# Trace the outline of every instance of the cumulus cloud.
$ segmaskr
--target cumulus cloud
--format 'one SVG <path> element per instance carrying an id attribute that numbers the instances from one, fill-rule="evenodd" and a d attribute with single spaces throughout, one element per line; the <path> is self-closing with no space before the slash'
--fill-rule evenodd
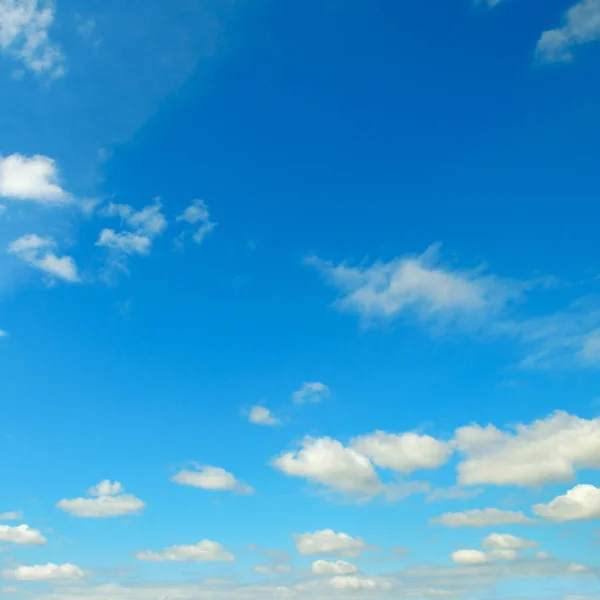
<path id="1" fill-rule="evenodd" d="M 0 197 L 14 200 L 29 201 L 45 204 L 64 204 L 69 202 L 73 199 L 60 185 L 58 168 L 56 162 L 47 156 L 37 155 L 29 157 L 16 153 L 5 157 L 0 155 Z M 1 39 L 2 0 L 0 0 L 0 41 Z"/>
<path id="2" fill-rule="evenodd" d="M 331 587 L 337 590 L 353 591 L 368 590 L 376 590 L 387 591 L 391 589 L 391 584 L 386 581 L 380 581 L 370 578 L 355 576 L 336 576 L 331 579 L 329 583 Z"/>
<path id="3" fill-rule="evenodd" d="M 250 411 L 248 415 L 248 419 L 250 423 L 261 425 L 271 426 L 280 424 L 280 420 L 272 414 L 272 413 L 269 409 L 265 407 L 260 405 L 255 405 Z"/>
<path id="4" fill-rule="evenodd" d="M 528 425 L 520 424 L 515 427 L 515 431 L 502 431 L 492 425 L 472 425 L 457 429 L 455 436 L 456 447 L 467 456 L 458 466 L 458 481 L 464 485 L 485 484 L 531 486 L 574 480 L 576 468 L 600 468 L 600 418 L 587 420 L 561 412 L 557 412 L 543 419 L 538 420 Z"/>
<path id="5" fill-rule="evenodd" d="M 370 548 L 365 541 L 359 538 L 354 538 L 345 533 L 337 533 L 330 529 L 313 532 L 315 533 L 293 534 L 298 552 L 304 556 L 309 556 L 319 554 L 326 554 L 352 558 L 358 557 Z"/>
<path id="6" fill-rule="evenodd" d="M 54 279 L 60 279 L 69 283 L 74 283 L 80 280 L 76 264 L 73 258 L 69 256 L 58 257 L 50 248 L 57 246 L 55 242 L 52 238 L 48 237 L 43 238 L 35 234 L 27 234 L 9 243 L 8 252 L 15 256 Z"/>
<path id="7" fill-rule="evenodd" d="M 563 17 L 563 23 L 559 28 L 544 31 L 537 44 L 536 55 L 539 61 L 543 63 L 570 62 L 573 58 L 573 49 L 578 46 L 600 40 L 600 0 L 582 0 L 569 8 Z"/>
<path id="8" fill-rule="evenodd" d="M 471 527 L 475 528 L 502 525 L 525 524 L 535 521 L 520 511 L 507 511 L 494 508 L 487 508 L 485 509 L 474 509 L 461 512 L 446 513 L 432 520 L 431 523 L 452 527 Z"/>
<path id="9" fill-rule="evenodd" d="M 117 233 L 114 229 L 103 229 L 100 234 L 95 246 L 104 247 L 124 254 L 131 255 L 135 254 L 142 255 L 147 255 L 150 250 L 152 242 L 148 236 L 125 231 Z"/>
<path id="10" fill-rule="evenodd" d="M 334 561 L 318 560 L 312 563 L 312 573 L 316 575 L 325 575 L 329 576 L 342 575 L 348 575 L 356 573 L 358 570 L 356 566 L 348 562 L 341 560 Z"/>
<path id="11" fill-rule="evenodd" d="M 204 540 L 194 545 L 188 545 L 172 546 L 160 552 L 143 551 L 136 554 L 138 560 L 154 562 L 235 562 L 235 557 L 220 544 L 216 542 L 208 540 Z"/>
<path id="12" fill-rule="evenodd" d="M 83 570 L 76 566 L 68 563 L 60 565 L 49 563 L 45 565 L 27 566 L 22 566 L 12 569 L 3 571 L 3 576 L 8 579 L 23 581 L 69 581 L 82 579 L 85 576 Z"/>
<path id="13" fill-rule="evenodd" d="M 62 499 L 57 503 L 57 507 L 73 516 L 83 518 L 106 518 L 140 514 L 146 504 L 134 495 L 126 494 L 120 483 L 106 480 L 89 489 L 89 498 L 80 497 L 73 499 Z"/>
<path id="14" fill-rule="evenodd" d="M 456 564 L 465 565 L 478 565 L 487 563 L 489 559 L 486 553 L 478 550 L 470 549 L 464 549 L 462 550 L 458 550 L 452 553 L 451 556 L 452 561 Z"/>
<path id="15" fill-rule="evenodd" d="M 376 431 L 375 433 L 358 437 L 352 440 L 351 445 L 355 450 L 367 456 L 378 466 L 409 474 L 416 470 L 437 468 L 446 463 L 452 453 L 452 446 L 427 435 L 420 435 L 410 432 L 399 434 L 391 434 L 380 431 Z"/>
<path id="16" fill-rule="evenodd" d="M 101 214 L 106 217 L 119 217 L 123 225 L 125 225 L 139 233 L 151 238 L 159 235 L 164 232 L 168 225 L 168 221 L 162 211 L 162 204 L 159 199 L 155 199 L 153 203 L 142 208 L 141 210 L 137 211 L 131 206 L 126 204 L 109 203 L 106 208 L 102 210 Z"/>
<path id="17" fill-rule="evenodd" d="M 292 403 L 300 405 L 310 403 L 318 403 L 327 398 L 331 392 L 329 387 L 325 384 L 321 382 L 305 382 L 299 389 L 292 394 Z"/>
<path id="18" fill-rule="evenodd" d="M 22 519 L 23 515 L 23 511 L 8 511 L 10 512 L 1 513 L 0 516 L 0 521 L 11 521 L 18 520 Z M 2 337 L 1 335 L 0 333 L 0 337 Z"/>
<path id="19" fill-rule="evenodd" d="M 28 69 L 37 74 L 46 74 L 52 77 L 60 77 L 64 72 L 64 56 L 58 45 L 51 42 L 49 32 L 54 20 L 55 10 L 55 3 L 51 0 L 0 0 L 0 50 L 14 59 L 19 61 Z"/>
<path id="20" fill-rule="evenodd" d="M 0 525 L 0 542 L 10 542 L 18 545 L 33 546 L 38 546 L 45 545 L 47 541 L 40 531 L 32 528 L 29 526 L 24 524 L 14 527 L 4 525 Z"/>
<path id="21" fill-rule="evenodd" d="M 534 541 L 525 540 L 509 534 L 504 534 L 492 533 L 483 540 L 482 544 L 484 548 L 488 548 L 496 550 L 516 550 L 536 548 L 540 545 Z"/>
<path id="22" fill-rule="evenodd" d="M 538 516 L 551 521 L 557 522 L 580 521 L 591 520 L 600 518 L 600 488 L 587 484 L 576 485 L 564 495 L 557 497 L 547 504 L 538 504 L 533 507 L 533 512 Z"/>
<path id="23" fill-rule="evenodd" d="M 213 231 L 218 224 L 210 220 L 210 214 L 206 203 L 202 200 L 195 200 L 192 204 L 185 209 L 183 213 L 176 218 L 177 221 L 184 222 L 198 227 L 193 235 L 193 239 L 195 243 L 200 244 L 204 241 L 205 237 Z"/>
<path id="24" fill-rule="evenodd" d="M 489 551 L 489 557 L 496 559 L 508 561 L 516 560 L 518 558 L 518 554 L 515 550 L 505 549 L 497 549 Z"/>
<path id="25" fill-rule="evenodd" d="M 369 459 L 354 449 L 345 447 L 338 441 L 327 437 L 321 438 L 306 437 L 302 442 L 299 450 L 285 453 L 272 460 L 272 465 L 289 476 L 306 478 L 310 481 L 327 487 L 337 492 L 362 495 L 366 497 L 373 496 L 384 491 L 384 487 L 377 474 L 373 465 Z"/>
<path id="26" fill-rule="evenodd" d="M 171 481 L 178 484 L 199 488 L 211 491 L 229 491 L 241 494 L 252 494 L 254 490 L 251 486 L 238 480 L 234 475 L 221 468 L 207 465 L 196 465 L 196 470 L 181 470 L 171 478 Z"/>

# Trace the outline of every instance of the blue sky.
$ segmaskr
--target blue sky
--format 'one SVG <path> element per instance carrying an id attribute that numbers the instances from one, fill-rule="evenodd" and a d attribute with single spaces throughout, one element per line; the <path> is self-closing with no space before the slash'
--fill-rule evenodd
<path id="1" fill-rule="evenodd" d="M 600 271 L 597 258 L 598 179 L 600 4 L 597 0 L 399 1 L 142 0 L 0 0 L 0 554 L 0 596 L 9 600 L 258 600 L 280 598 L 590 600 L 600 595 Z"/>

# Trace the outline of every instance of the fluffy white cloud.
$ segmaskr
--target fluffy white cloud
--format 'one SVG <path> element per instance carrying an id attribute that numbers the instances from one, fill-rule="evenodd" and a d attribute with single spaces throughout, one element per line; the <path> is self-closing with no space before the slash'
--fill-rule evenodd
<path id="1" fill-rule="evenodd" d="M 193 239 L 197 244 L 201 244 L 207 235 L 213 231 L 218 224 L 211 221 L 210 218 L 210 214 L 206 203 L 202 200 L 195 200 L 191 205 L 187 207 L 183 213 L 177 217 L 176 221 L 181 221 L 193 225 L 200 225 L 193 235 Z"/>
<path id="2" fill-rule="evenodd" d="M 574 47 L 600 40 L 600 0 L 582 0 L 573 6 L 564 14 L 562 27 L 545 31 L 537 43 L 536 52 L 538 60 L 545 63 L 568 62 L 573 59 L 572 51 Z"/>
<path id="3" fill-rule="evenodd" d="M 148 255 L 152 244 L 152 240 L 148 236 L 126 231 L 117 232 L 112 229 L 103 229 L 96 243 L 96 246 L 108 248 L 115 251 L 129 255 L 137 254 L 140 255 Z"/>
<path id="4" fill-rule="evenodd" d="M 483 540 L 482 544 L 484 548 L 487 548 L 501 550 L 517 550 L 535 548 L 539 546 L 538 542 L 522 539 L 509 534 L 504 534 L 492 533 Z"/>
<path id="5" fill-rule="evenodd" d="M 0 542 L 11 542 L 19 545 L 32 546 L 46 545 L 47 541 L 40 531 L 32 528 L 25 524 L 14 527 L 4 525 L 0 525 Z"/>
<path id="6" fill-rule="evenodd" d="M 320 402 L 329 396 L 331 392 L 330 388 L 325 384 L 321 382 L 305 382 L 300 388 L 292 394 L 292 402 L 295 404 L 318 403 Z"/>
<path id="7" fill-rule="evenodd" d="M 254 424 L 271 426 L 280 424 L 280 420 L 274 416 L 270 410 L 264 406 L 256 405 L 249 411 L 248 418 L 249 422 Z"/>
<path id="8" fill-rule="evenodd" d="M 451 554 L 451 559 L 455 564 L 466 565 L 479 565 L 487 563 L 489 559 L 486 553 L 478 550 L 470 549 L 462 549 L 456 551 Z"/>
<path id="9" fill-rule="evenodd" d="M 197 465 L 195 470 L 181 470 L 171 478 L 171 481 L 178 484 L 190 486 L 212 491 L 231 491 L 240 494 L 252 494 L 253 490 L 251 486 L 238 480 L 234 475 L 221 468 L 210 466 Z"/>
<path id="10" fill-rule="evenodd" d="M 453 451 L 452 446 L 448 443 L 442 442 L 428 435 L 420 435 L 410 432 L 399 434 L 392 434 L 379 431 L 372 434 L 361 436 L 352 440 L 351 446 L 359 452 L 367 456 L 379 467 L 391 469 L 407 474 L 420 469 L 431 469 L 436 468 L 446 463 Z"/>
<path id="11" fill-rule="evenodd" d="M 516 550 L 506 549 L 496 549 L 490 551 L 489 554 L 490 557 L 496 559 L 508 561 L 516 560 L 518 557 Z"/>
<path id="12" fill-rule="evenodd" d="M 356 573 L 358 570 L 356 566 L 348 562 L 341 560 L 334 561 L 318 560 L 313 562 L 312 567 L 312 573 L 316 575 L 326 575 L 330 576 L 339 575 L 348 575 Z"/>
<path id="13" fill-rule="evenodd" d="M 488 508 L 486 509 L 473 509 L 462 512 L 446 513 L 432 520 L 432 524 L 438 524 L 450 527 L 484 527 L 501 525 L 520 524 L 530 523 L 534 520 L 519 511 L 507 511 L 494 508 Z"/>
<path id="14" fill-rule="evenodd" d="M 49 563 L 45 565 L 27 566 L 21 566 L 14 569 L 4 571 L 2 575 L 6 578 L 21 581 L 61 581 L 82 579 L 85 573 L 77 566 L 68 563 L 60 565 Z"/>
<path id="15" fill-rule="evenodd" d="M 464 485 L 488 484 L 530 486 L 574 480 L 576 468 L 600 468 L 600 418 L 587 420 L 561 412 L 557 412 L 544 419 L 538 420 L 528 425 L 523 424 L 517 425 L 514 432 L 502 431 L 491 425 L 484 426 L 472 425 L 457 429 L 455 437 L 456 447 L 467 456 L 458 466 L 458 480 Z"/>
<path id="16" fill-rule="evenodd" d="M 587 484 L 576 485 L 564 495 L 557 497 L 547 504 L 538 504 L 533 507 L 533 512 L 538 516 L 556 522 L 579 521 L 596 519 L 600 519 L 600 488 Z"/>
<path id="17" fill-rule="evenodd" d="M 422 255 L 396 258 L 388 262 L 378 262 L 369 266 L 352 267 L 344 263 L 338 265 L 310 256 L 306 262 L 318 268 L 329 283 L 338 289 L 341 295 L 336 304 L 341 310 L 356 313 L 367 319 L 378 318 L 391 319 L 412 311 L 421 319 L 441 319 L 458 318 L 472 321 L 504 306 L 509 299 L 519 295 L 519 286 L 492 276 L 482 274 L 480 270 L 453 270 L 440 264 L 438 256 L 439 245 L 433 245 Z"/>
<path id="18" fill-rule="evenodd" d="M 19 154 L 13 154 L 5 157 L 0 155 L 0 197 L 18 200 L 30 201 L 47 204 L 63 204 L 71 201 L 71 197 L 62 189 L 59 183 L 59 172 L 55 161 L 47 156 L 37 155 L 29 157 Z M 1 27 L 2 1 L 0 0 L 0 29 Z"/>
<path id="19" fill-rule="evenodd" d="M 344 557 L 358 557 L 370 547 L 361 538 L 354 538 L 347 534 L 343 533 L 337 533 L 330 529 L 313 532 L 315 533 L 294 534 L 295 541 L 297 550 L 301 555 L 306 556 L 321 554 L 337 555 Z"/>
<path id="20" fill-rule="evenodd" d="M 140 552 L 135 555 L 138 560 L 155 562 L 234 562 L 236 558 L 220 544 L 216 542 L 208 540 L 204 540 L 194 545 L 189 545 L 173 546 L 157 553 L 149 551 Z"/>
<path id="21" fill-rule="evenodd" d="M 388 591 L 391 587 L 391 583 L 384 581 L 378 581 L 374 579 L 355 576 L 336 576 L 331 579 L 329 583 L 331 587 L 337 590 L 353 591 L 366 590 L 376 590 Z"/>
<path id="22" fill-rule="evenodd" d="M 106 208 L 102 211 L 102 215 L 108 217 L 119 217 L 124 225 L 129 227 L 140 234 L 151 238 L 159 235 L 164 232 L 168 225 L 168 221 L 162 211 L 162 204 L 158 198 L 152 204 L 148 205 L 137 211 L 129 205 L 113 203 L 109 203 Z"/>
<path id="23" fill-rule="evenodd" d="M 88 518 L 105 518 L 139 514 L 145 508 L 145 503 L 134 495 L 126 494 L 120 483 L 106 480 L 92 487 L 88 492 L 89 498 L 62 499 L 57 503 L 57 507 L 75 517 Z"/>
<path id="24" fill-rule="evenodd" d="M 70 283 L 74 283 L 80 280 L 75 262 L 73 258 L 69 256 L 65 256 L 59 257 L 49 249 L 56 245 L 55 241 L 49 237 L 42 238 L 34 234 L 27 234 L 9 243 L 8 252 L 16 256 L 27 263 L 31 266 L 45 273 L 53 278 L 57 278 Z"/>
<path id="25" fill-rule="evenodd" d="M 279 575 L 286 574 L 291 572 L 291 566 L 282 564 L 278 565 L 256 565 L 253 569 L 255 573 L 263 575 Z"/>
<path id="26" fill-rule="evenodd" d="M 18 520 L 22 519 L 23 515 L 23 511 L 9 511 L 11 512 L 7 512 L 0 514 L 0 521 L 11 521 Z M 0 337 L 2 337 L 1 334 Z"/>
<path id="27" fill-rule="evenodd" d="M 379 478 L 371 461 L 366 457 L 354 449 L 344 447 L 340 442 L 327 437 L 317 439 L 308 437 L 303 440 L 301 449 L 295 452 L 286 452 L 272 461 L 272 465 L 287 475 L 305 478 L 312 482 L 318 483 L 338 492 L 371 496 L 384 492 L 384 487 Z"/>
<path id="28" fill-rule="evenodd" d="M 15 59 L 21 61 L 26 68 L 37 74 L 44 73 L 53 77 L 60 77 L 64 72 L 64 57 L 59 47 L 50 41 L 49 30 L 53 23 L 55 11 L 53 0 L 0 0 L 0 49 Z"/>

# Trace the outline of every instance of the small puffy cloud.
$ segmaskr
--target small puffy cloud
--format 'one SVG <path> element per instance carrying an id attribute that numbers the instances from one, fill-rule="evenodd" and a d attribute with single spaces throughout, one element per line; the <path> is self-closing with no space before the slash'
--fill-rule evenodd
<path id="1" fill-rule="evenodd" d="M 295 544 L 299 553 L 304 556 L 309 556 L 319 554 L 326 554 L 352 558 L 356 558 L 370 548 L 361 538 L 354 538 L 345 533 L 337 533 L 330 529 L 313 532 L 315 533 L 294 534 Z"/>
<path id="2" fill-rule="evenodd" d="M 536 548 L 540 545 L 534 541 L 525 540 L 509 534 L 503 534 L 493 533 L 484 538 L 482 544 L 484 548 L 503 550 L 516 550 Z"/>
<path id="3" fill-rule="evenodd" d="M 380 431 L 376 431 L 375 433 L 358 437 L 351 441 L 351 446 L 362 454 L 367 456 L 378 466 L 409 474 L 416 470 L 438 468 L 447 462 L 453 451 L 452 446 L 448 443 L 440 441 L 428 435 L 420 435 L 410 432 L 399 434 L 391 434 Z"/>
<path id="4" fill-rule="evenodd" d="M 280 424 L 280 420 L 273 415 L 269 409 L 261 405 L 257 405 L 252 408 L 248 414 L 248 419 L 250 423 L 261 425 L 271 426 Z"/>
<path id="5" fill-rule="evenodd" d="M 60 565 L 49 563 L 45 565 L 27 566 L 21 566 L 14 569 L 4 571 L 3 576 L 8 579 L 23 581 L 70 581 L 82 579 L 85 576 L 83 570 L 76 566 L 68 563 Z"/>
<path id="6" fill-rule="evenodd" d="M 70 202 L 71 198 L 62 188 L 59 183 L 59 172 L 55 161 L 48 157 L 40 155 L 29 157 L 19 154 L 13 154 L 5 157 L 0 155 L 0 197 L 15 200 L 29 201 L 47 204 L 62 204 Z M 0 0 L 0 46 L 2 34 L 1 30 L 2 8 Z"/>
<path id="7" fill-rule="evenodd" d="M 194 545 L 189 545 L 173 546 L 160 552 L 145 551 L 136 554 L 137 560 L 156 562 L 234 562 L 236 558 L 220 544 L 216 542 L 208 540 L 204 540 Z"/>
<path id="8" fill-rule="evenodd" d="M 280 575 L 287 574 L 291 572 L 291 566 L 282 564 L 278 565 L 256 565 L 253 569 L 255 573 L 263 575 Z"/>
<path id="9" fill-rule="evenodd" d="M 356 566 L 348 562 L 341 560 L 334 561 L 318 560 L 313 562 L 312 567 L 312 573 L 316 575 L 325 575 L 329 576 L 342 575 L 348 575 L 356 573 L 358 570 Z"/>
<path id="10" fill-rule="evenodd" d="M 14 527 L 4 525 L 0 525 L 0 542 L 10 542 L 18 545 L 33 546 L 38 546 L 45 545 L 47 541 L 40 531 L 32 528 L 24 524 Z"/>
<path id="11" fill-rule="evenodd" d="M 210 220 L 210 214 L 206 203 L 202 200 L 195 200 L 192 204 L 185 209 L 183 213 L 176 218 L 177 221 L 184 222 L 198 227 L 193 235 L 194 243 L 201 244 L 206 236 L 212 232 L 218 224 Z"/>
<path id="12" fill-rule="evenodd" d="M 574 480 L 576 468 L 600 468 L 600 419 L 583 419 L 560 411 L 532 423 L 516 425 L 514 432 L 500 430 L 493 425 L 481 426 L 476 424 L 456 429 L 455 443 L 459 451 L 465 455 L 465 459 L 458 465 L 458 480 L 461 485 L 477 485 L 481 484 L 531 486 Z"/>
<path id="13" fill-rule="evenodd" d="M 62 499 L 57 503 L 57 507 L 73 516 L 83 518 L 107 518 L 138 514 L 145 508 L 145 503 L 135 496 L 130 494 L 126 494 L 120 483 L 106 480 L 89 489 L 89 498 Z"/>
<path id="14" fill-rule="evenodd" d="M 151 239 L 147 236 L 134 233 L 127 231 L 117 232 L 112 229 L 103 229 L 101 232 L 95 246 L 104 247 L 124 254 L 131 255 L 135 254 L 142 255 L 146 255 L 149 253 L 152 243 Z"/>
<path id="15" fill-rule="evenodd" d="M 489 555 L 490 557 L 495 559 L 507 561 L 512 561 L 517 559 L 518 557 L 516 550 L 506 549 L 497 549 L 489 551 Z"/>
<path id="16" fill-rule="evenodd" d="M 356 576 L 335 576 L 329 581 L 329 585 L 336 590 L 353 591 L 359 591 L 376 590 L 387 591 L 391 589 L 391 584 L 386 581 L 379 581 L 371 578 L 367 578 Z"/>
<path id="17" fill-rule="evenodd" d="M 9 512 L 1 513 L 0 516 L 0 521 L 11 521 L 18 520 L 22 519 L 23 515 L 23 511 L 11 511 Z M 1 334 L 0 337 L 2 337 Z"/>
<path id="18" fill-rule="evenodd" d="M 451 554 L 451 559 L 455 564 L 464 565 L 479 565 L 487 563 L 489 559 L 488 555 L 484 552 L 472 549 L 462 549 L 456 551 Z"/>
<path id="19" fill-rule="evenodd" d="M 563 22 L 560 27 L 543 32 L 536 46 L 536 55 L 538 60 L 543 63 L 570 62 L 573 58 L 572 49 L 578 46 L 600 40 L 600 0 L 582 0 L 569 8 L 563 17 Z"/>
<path id="20" fill-rule="evenodd" d="M 538 504 L 533 507 L 533 512 L 539 517 L 556 522 L 580 521 L 600 519 L 600 488 L 587 484 L 576 485 L 564 495 L 557 497 L 547 504 Z"/>
<path id="21" fill-rule="evenodd" d="M 488 508 L 486 509 L 473 509 L 462 512 L 446 513 L 432 520 L 431 523 L 451 527 L 471 527 L 475 528 L 492 526 L 518 524 L 524 524 L 534 522 L 534 520 L 519 511 L 507 511 L 494 508 Z"/>
<path id="22" fill-rule="evenodd" d="M 363 495 L 367 497 L 382 493 L 384 487 L 377 474 L 373 465 L 369 459 L 354 449 L 345 447 L 338 441 L 327 437 L 321 438 L 306 437 L 301 444 L 301 448 L 297 451 L 284 453 L 273 460 L 271 464 L 288 476 L 301 477 L 324 486 L 338 492 Z"/>
<path id="23" fill-rule="evenodd" d="M 55 242 L 52 238 L 48 237 L 43 238 L 35 234 L 27 234 L 10 243 L 8 247 L 8 252 L 29 264 L 31 266 L 45 273 L 51 277 L 59 279 L 69 283 L 74 283 L 80 280 L 78 273 L 76 264 L 73 258 L 69 256 L 58 257 L 50 248 L 56 246 Z"/>
<path id="24" fill-rule="evenodd" d="M 64 56 L 58 45 L 51 42 L 49 32 L 54 21 L 55 9 L 55 4 L 53 0 L 0 0 L 0 50 L 14 59 L 19 61 L 28 69 L 36 74 L 45 74 L 51 77 L 59 77 L 64 74 Z"/>
<path id="25" fill-rule="evenodd" d="M 300 405 L 310 403 L 319 403 L 330 395 L 331 392 L 329 387 L 325 384 L 321 382 L 305 382 L 300 388 L 292 394 L 292 403 Z"/>
<path id="26" fill-rule="evenodd" d="M 137 232 L 151 238 L 159 235 L 164 232 L 168 225 L 167 219 L 162 211 L 162 204 L 158 198 L 152 204 L 148 205 L 137 211 L 129 205 L 114 203 L 109 203 L 101 214 L 106 217 L 119 217 L 123 224 Z"/>
<path id="27" fill-rule="evenodd" d="M 221 468 L 207 465 L 205 466 L 197 465 L 196 470 L 181 470 L 171 478 L 171 481 L 178 484 L 199 488 L 211 491 L 229 491 L 241 494 L 252 494 L 253 490 L 251 486 L 238 480 L 234 475 Z"/>

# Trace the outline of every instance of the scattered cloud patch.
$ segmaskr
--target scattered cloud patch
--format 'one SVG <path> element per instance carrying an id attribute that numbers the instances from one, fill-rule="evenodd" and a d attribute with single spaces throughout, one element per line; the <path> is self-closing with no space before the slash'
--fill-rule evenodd
<path id="1" fill-rule="evenodd" d="M 31 546 L 38 546 L 45 545 L 47 541 L 40 531 L 32 528 L 24 524 L 14 527 L 4 525 L 0 525 L 0 542 L 10 542 L 18 545 Z"/>
<path id="2" fill-rule="evenodd" d="M 509 534 L 504 534 L 492 533 L 485 538 L 482 543 L 483 547 L 485 548 L 497 550 L 518 550 L 535 548 L 539 546 L 538 542 L 522 539 Z"/>
<path id="3" fill-rule="evenodd" d="M 600 519 L 600 488 L 587 484 L 576 485 L 564 495 L 557 497 L 547 504 L 538 504 L 533 507 L 534 514 L 545 519 L 556 522 L 582 521 Z"/>
<path id="4" fill-rule="evenodd" d="M 278 565 L 257 565 L 253 567 L 254 572 L 258 574 L 265 575 L 282 575 L 287 574 L 291 572 L 291 566 L 282 564 Z"/>
<path id="5" fill-rule="evenodd" d="M 357 558 L 370 548 L 365 541 L 359 538 L 354 538 L 345 533 L 337 533 L 330 529 L 313 532 L 315 533 L 294 534 L 294 537 L 297 550 L 302 556 L 309 556 L 321 554 L 335 555 L 348 558 Z"/>
<path id="6" fill-rule="evenodd" d="M 141 255 L 146 255 L 150 252 L 152 241 L 148 236 L 125 231 L 117 232 L 112 229 L 103 229 L 96 243 L 96 246 L 103 247 L 116 251 L 123 254 L 132 255 L 136 254 Z"/>
<path id="7" fill-rule="evenodd" d="M 358 572 L 358 568 L 354 565 L 348 562 L 341 560 L 334 561 L 318 560 L 313 562 L 311 569 L 313 574 L 321 576 L 324 575 L 330 576 L 341 575 L 350 575 Z"/>
<path id="8" fill-rule="evenodd" d="M 7 512 L 0 514 L 0 521 L 12 521 L 19 520 L 23 518 L 23 511 L 9 511 L 11 512 Z M 1 333 L 0 337 L 2 337 Z"/>
<path id="9" fill-rule="evenodd" d="M 452 561 L 456 564 L 463 565 L 479 565 L 487 563 L 490 560 L 486 553 L 478 550 L 468 549 L 458 550 L 452 553 L 451 556 Z"/>
<path id="10" fill-rule="evenodd" d="M 202 200 L 195 200 L 192 204 L 185 209 L 183 213 L 176 218 L 177 221 L 184 222 L 198 227 L 193 235 L 193 239 L 196 244 L 200 244 L 204 241 L 205 237 L 213 231 L 218 224 L 210 220 L 210 214 L 206 203 Z"/>
<path id="11" fill-rule="evenodd" d="M 3 576 L 8 579 L 20 581 L 70 581 L 83 579 L 85 575 L 81 568 L 69 563 L 60 565 L 49 563 L 45 565 L 27 566 L 22 566 L 12 569 L 3 571 Z"/>
<path id="12" fill-rule="evenodd" d="M 221 468 L 208 465 L 196 465 L 196 470 L 188 470 L 184 469 L 180 471 L 171 478 L 171 481 L 178 484 L 199 488 L 211 491 L 229 491 L 246 495 L 254 492 L 253 488 L 247 484 L 238 480 L 234 475 Z"/>
<path id="13" fill-rule="evenodd" d="M 475 488 L 469 489 L 458 486 L 453 486 L 446 488 L 440 488 L 434 489 L 428 496 L 426 501 L 431 502 L 450 500 L 460 500 L 473 498 L 479 495 L 483 492 L 483 488 Z"/>
<path id="14" fill-rule="evenodd" d="M 524 524 L 535 522 L 534 520 L 523 513 L 519 511 L 507 511 L 494 508 L 488 508 L 484 509 L 473 509 L 462 512 L 446 513 L 432 520 L 431 523 L 442 525 L 449 527 L 471 527 L 476 528 L 503 525 Z"/>
<path id="15" fill-rule="evenodd" d="M 107 518 L 138 514 L 145 508 L 145 503 L 134 495 L 126 494 L 120 483 L 106 480 L 91 488 L 88 492 L 90 497 L 86 498 L 82 497 L 73 499 L 62 499 L 57 503 L 57 507 L 75 517 L 84 518 Z"/>
<path id="16" fill-rule="evenodd" d="M 298 405 L 312 403 L 318 403 L 330 396 L 331 390 L 326 384 L 319 382 L 305 382 L 300 388 L 292 394 L 292 402 Z"/>
<path id="17" fill-rule="evenodd" d="M 256 405 L 249 411 L 248 418 L 249 422 L 254 424 L 261 425 L 272 426 L 280 424 L 280 420 L 273 415 L 269 409 L 265 407 L 260 405 Z"/>
<path id="18" fill-rule="evenodd" d="M 194 545 L 189 545 L 173 546 L 160 552 L 143 551 L 136 554 L 138 560 L 154 562 L 235 562 L 235 557 L 220 544 L 216 542 L 208 540 L 204 540 Z"/>
<path id="19" fill-rule="evenodd" d="M 0 339 L 4 338 L 8 338 L 9 337 L 9 333 L 5 330 L 0 330 Z M 0 514 L 0 519 L 2 518 Z"/>

